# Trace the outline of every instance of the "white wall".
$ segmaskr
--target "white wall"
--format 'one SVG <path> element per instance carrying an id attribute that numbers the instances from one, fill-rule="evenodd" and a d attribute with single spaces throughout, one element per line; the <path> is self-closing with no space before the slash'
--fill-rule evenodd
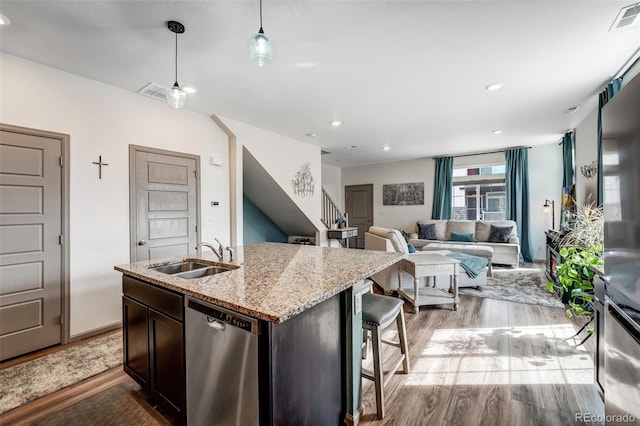
<path id="1" fill-rule="evenodd" d="M 575 171 L 576 193 L 576 201 L 580 203 L 584 203 L 589 195 L 592 194 L 592 201 L 596 202 L 597 196 L 597 175 L 590 179 L 585 178 L 580 171 L 581 166 L 588 164 L 595 160 L 597 163 L 597 121 L 598 111 L 597 107 L 575 128 Z"/>
<path id="2" fill-rule="evenodd" d="M 416 232 L 416 221 L 420 219 L 427 219 L 431 217 L 435 164 L 434 160 L 430 158 L 412 160 L 373 165 L 342 168 L 342 186 L 365 184 L 373 184 L 373 193 L 374 225 L 399 229 L 409 232 Z M 382 184 L 412 183 L 425 182 L 425 204 L 410 206 L 383 206 L 382 201 Z M 344 188 L 341 198 L 344 199 Z"/>
<path id="3" fill-rule="evenodd" d="M 319 147 L 249 125 L 238 121 L 223 117 L 219 117 L 235 136 L 237 145 L 246 147 L 256 159 L 309 219 L 319 230 L 325 227 L 320 220 L 321 210 L 321 155 Z M 309 163 L 311 172 L 315 181 L 315 188 L 313 196 L 302 197 L 294 194 L 292 179 L 304 163 Z M 242 240 L 242 229 L 237 229 L 238 245 Z M 236 196 L 242 199 L 242 187 L 238 187 Z M 240 156 L 237 167 L 241 167 L 242 160 Z M 322 234 L 317 236 L 323 241 Z M 242 227 L 241 221 L 238 227 Z"/>
<path id="4" fill-rule="evenodd" d="M 545 250 L 546 240 L 545 231 L 551 228 L 551 208 L 545 212 L 544 204 L 546 199 L 555 201 L 555 227 L 559 230 L 560 211 L 562 188 L 563 167 L 562 162 L 562 148 L 557 141 L 549 144 L 534 146 L 529 151 L 530 208 L 530 231 L 533 253 L 535 260 L 544 260 L 546 256 Z"/>
<path id="5" fill-rule="evenodd" d="M 364 166 L 342 168 L 342 186 L 372 183 L 374 187 L 374 225 L 402 229 L 408 232 L 415 232 L 416 220 L 430 218 L 433 198 L 433 187 L 435 167 L 435 161 L 430 158 Z M 534 259 L 545 260 L 545 230 L 552 228 L 550 210 L 546 215 L 543 206 L 545 199 L 555 200 L 556 204 L 556 229 L 559 223 L 559 209 L 562 184 L 562 149 L 557 142 L 533 147 L 529 153 L 530 201 L 531 217 L 530 229 Z M 425 204 L 418 206 L 382 206 L 382 185 L 390 183 L 408 183 L 411 182 L 425 182 Z M 454 158 L 454 167 L 467 166 L 504 162 L 504 153 L 493 153 Z"/>
<path id="6" fill-rule="evenodd" d="M 333 200 L 339 209 L 343 211 L 344 209 L 344 197 L 342 191 L 342 169 L 339 167 L 328 165 L 323 163 L 321 167 L 322 175 L 322 185 L 328 194 Z"/>
<path id="7" fill-rule="evenodd" d="M 0 107 L 0 121 L 8 124 L 61 133 L 70 135 L 70 158 L 66 162 L 70 172 L 70 332 L 73 336 L 121 321 L 121 275 L 112 269 L 115 264 L 129 263 L 129 145 L 133 144 L 201 155 L 202 217 L 212 217 L 214 224 L 202 227 L 202 240 L 210 240 L 215 236 L 224 242 L 229 240 L 229 174 L 227 162 L 221 167 L 209 166 L 209 156 L 228 158 L 227 137 L 209 117 L 186 110 L 175 110 L 162 102 L 2 53 L 0 57 Z M 96 166 L 91 163 L 97 160 L 99 154 L 110 165 L 103 168 L 103 178 L 99 181 Z M 219 207 L 211 207 L 211 200 L 221 201 Z"/>

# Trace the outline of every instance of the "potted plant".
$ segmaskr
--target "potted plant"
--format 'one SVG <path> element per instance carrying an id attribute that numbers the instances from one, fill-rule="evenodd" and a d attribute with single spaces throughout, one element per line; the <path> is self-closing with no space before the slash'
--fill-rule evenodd
<path id="1" fill-rule="evenodd" d="M 557 268 L 557 273 L 562 292 L 569 295 L 567 303 L 569 307 L 566 311 L 566 315 L 570 318 L 575 315 L 590 317 L 593 313 L 593 278 L 595 274 L 592 268 L 603 265 L 604 230 L 604 216 L 602 208 L 596 206 L 589 198 L 585 204 L 576 203 L 576 214 L 574 228 L 560 240 L 560 249 L 559 253 L 563 261 Z M 557 284 L 548 281 L 547 287 L 553 293 Z M 593 329 L 588 327 L 587 332 L 592 335 Z"/>

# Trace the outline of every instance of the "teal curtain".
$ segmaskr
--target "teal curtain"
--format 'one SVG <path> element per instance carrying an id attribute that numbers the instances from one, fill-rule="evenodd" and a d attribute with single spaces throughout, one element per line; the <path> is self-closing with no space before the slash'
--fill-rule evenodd
<path id="1" fill-rule="evenodd" d="M 603 206 L 603 184 L 602 161 L 602 109 L 615 95 L 620 90 L 622 83 L 622 78 L 617 78 L 608 84 L 605 90 L 599 94 L 598 118 L 597 125 L 598 138 L 597 139 L 597 151 L 598 159 L 597 163 L 598 167 L 597 174 L 597 206 Z"/>
<path id="2" fill-rule="evenodd" d="M 563 187 L 568 187 L 574 184 L 574 164 L 573 160 L 574 142 L 574 132 L 567 132 L 564 136 L 562 141 L 563 157 Z"/>
<path id="3" fill-rule="evenodd" d="M 505 166 L 506 206 L 505 218 L 510 220 L 514 220 L 517 225 L 520 244 L 521 258 L 527 262 L 533 262 L 534 260 L 530 236 L 529 176 L 528 167 L 528 148 L 513 148 L 505 151 L 506 168 Z"/>
<path id="4" fill-rule="evenodd" d="M 453 173 L 453 157 L 440 157 L 435 159 L 435 174 L 433 196 L 433 201 L 431 219 L 451 219 L 452 199 Z"/>

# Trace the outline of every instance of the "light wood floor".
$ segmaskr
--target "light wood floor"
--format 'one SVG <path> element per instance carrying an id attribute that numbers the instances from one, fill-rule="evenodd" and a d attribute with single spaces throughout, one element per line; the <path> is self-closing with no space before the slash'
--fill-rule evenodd
<path id="1" fill-rule="evenodd" d="M 408 375 L 397 374 L 387 385 L 386 417 L 382 420 L 375 419 L 375 397 L 372 383 L 364 379 L 362 425 L 576 425 L 575 413 L 604 414 L 604 407 L 593 381 L 593 338 L 580 348 L 574 347 L 578 340 L 570 339 L 578 328 L 560 309 L 466 296 L 462 296 L 458 311 L 422 307 L 420 314 L 406 313 L 407 328 L 412 372 Z M 139 388 L 121 369 L 117 368 L 24 406 L 0 416 L 0 425 L 27 424 L 117 384 L 124 384 L 135 394 Z M 396 348 L 388 347 L 384 353 L 387 360 L 395 356 Z M 384 337 L 395 338 L 393 325 Z"/>

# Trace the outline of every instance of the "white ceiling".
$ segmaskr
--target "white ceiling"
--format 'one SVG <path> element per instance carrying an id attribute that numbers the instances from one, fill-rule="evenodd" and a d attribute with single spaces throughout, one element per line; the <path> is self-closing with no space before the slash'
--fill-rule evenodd
<path id="1" fill-rule="evenodd" d="M 312 144 L 331 152 L 322 161 L 339 167 L 557 142 L 565 131 L 578 125 L 595 107 L 598 93 L 640 48 L 640 25 L 608 31 L 620 8 L 635 1 L 579 1 L 299 1 L 263 0 L 264 29 L 275 45 L 273 64 L 259 69 L 248 60 L 247 40 L 259 27 L 259 1 L 0 1 L 0 12 L 13 22 L 0 30 L 0 50 L 133 92 L 152 82 L 171 86 L 174 80 L 174 35 L 166 27 L 166 20 L 179 20 L 187 29 L 179 38 L 179 84 L 196 86 L 200 91 L 187 99 L 187 108 L 208 115 L 215 114 L 244 122 Z M 483 88 L 492 82 L 504 82 L 504 88 L 492 93 Z M 583 105 L 575 114 L 564 113 L 572 105 Z M 330 120 L 341 120 L 344 124 L 337 129 L 329 125 Z M 501 135 L 493 135 L 494 129 L 504 129 Z M 386 143 L 392 147 L 388 152 L 381 149 Z"/>

